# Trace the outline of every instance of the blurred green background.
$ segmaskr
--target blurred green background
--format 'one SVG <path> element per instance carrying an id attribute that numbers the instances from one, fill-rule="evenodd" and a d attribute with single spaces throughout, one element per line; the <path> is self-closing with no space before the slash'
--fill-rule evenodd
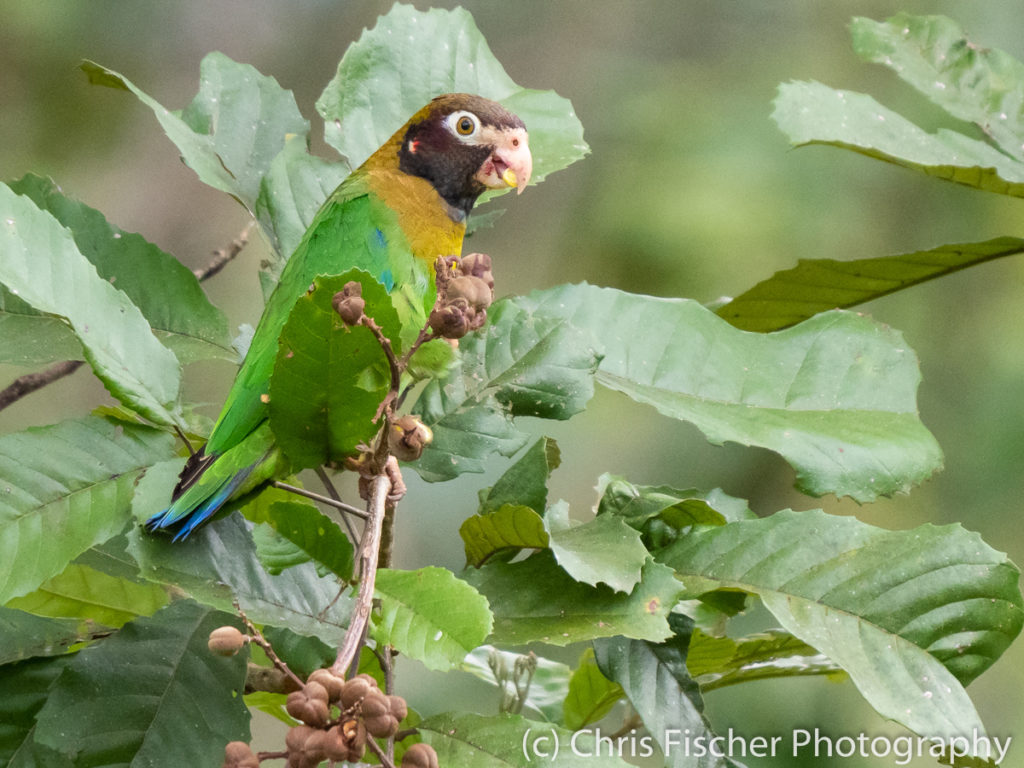
<path id="1" fill-rule="evenodd" d="M 859 62 L 849 44 L 847 24 L 854 14 L 882 19 L 899 11 L 950 14 L 979 42 L 1024 57 L 1024 6 L 1012 0 L 982 2 L 691 0 L 485 2 L 464 2 L 514 80 L 528 87 L 555 89 L 573 101 L 594 154 L 514 201 L 495 228 L 479 232 L 467 247 L 493 254 L 499 295 L 581 280 L 638 292 L 708 301 L 737 293 L 800 258 L 860 258 L 922 249 L 945 243 L 1024 234 L 1021 203 L 947 184 L 839 150 L 813 147 L 793 152 L 769 118 L 776 85 L 790 79 L 816 79 L 836 87 L 866 91 L 929 128 L 939 125 L 943 116 L 887 70 Z M 368 0 L 214 0 L 207 2 L 4 0 L 0 42 L 0 178 L 11 179 L 30 171 L 52 176 L 67 193 L 103 211 L 115 225 L 141 234 L 195 268 L 246 226 L 246 213 L 231 199 L 202 185 L 184 165 L 148 110 L 125 93 L 89 86 L 75 65 L 86 57 L 119 71 L 170 108 L 184 107 L 196 91 L 200 58 L 214 49 L 251 64 L 292 90 L 318 136 L 315 151 L 328 156 L 313 105 L 347 45 L 392 4 Z M 814 500 L 792 491 L 793 472 L 771 453 L 734 446 L 712 447 L 696 431 L 610 393 L 599 393 L 586 413 L 568 424 L 536 424 L 536 432 L 556 436 L 564 454 L 551 497 L 570 500 L 578 518 L 588 515 L 600 471 L 620 472 L 636 482 L 723 489 L 748 499 L 757 512 L 820 506 L 890 528 L 959 522 L 1024 564 L 1024 528 L 1016 524 L 1024 492 L 1023 262 L 1017 258 L 985 266 L 871 304 L 862 310 L 901 330 L 921 358 L 920 412 L 946 452 L 946 469 L 912 494 L 864 507 L 831 499 Z M 720 732 L 731 726 L 747 736 L 781 734 L 816 726 L 835 735 L 900 733 L 865 706 L 850 684 L 811 679 L 753 684 L 708 695 L 708 715 Z M 496 460 L 489 477 L 469 476 L 443 486 L 425 486 L 407 472 L 412 487 L 399 521 L 400 564 L 463 566 L 457 526 L 474 508 L 476 490 L 507 466 Z M 1024 738 L 1024 642 L 1019 642 L 969 689 L 992 734 Z M 106 396 L 85 370 L 0 414 L 0 431 L 82 415 Z M 255 270 L 265 250 L 258 242 L 204 288 L 235 325 L 257 320 L 261 304 Z M 460 676 L 411 675 L 409 697 L 426 713 L 449 708 L 456 683 L 466 704 L 491 712 L 493 694 Z M 229 365 L 203 362 L 188 369 L 188 391 L 217 410 L 234 373 Z M 749 765 L 892 766 L 894 759 L 776 759 Z M 1007 765 L 1024 765 L 1024 742 L 1011 751 Z M 26 371 L 0 366 L 0 386 Z"/>

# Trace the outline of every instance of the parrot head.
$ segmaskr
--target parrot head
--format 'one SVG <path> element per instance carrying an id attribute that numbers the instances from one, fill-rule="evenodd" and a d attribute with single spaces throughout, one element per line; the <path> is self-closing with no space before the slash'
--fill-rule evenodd
<path id="1" fill-rule="evenodd" d="M 532 169 L 532 158 L 528 145 L 528 135 L 523 121 L 496 102 L 471 94 L 447 94 L 436 98 L 413 116 L 397 135 L 399 168 L 402 172 L 427 179 L 446 202 L 460 213 L 468 214 L 479 195 L 487 189 L 504 189 L 515 187 L 520 194 L 528 183 Z"/>

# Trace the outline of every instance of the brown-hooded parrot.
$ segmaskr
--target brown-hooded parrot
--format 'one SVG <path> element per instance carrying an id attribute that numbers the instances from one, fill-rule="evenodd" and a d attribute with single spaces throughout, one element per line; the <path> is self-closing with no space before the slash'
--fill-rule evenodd
<path id="1" fill-rule="evenodd" d="M 440 256 L 460 255 L 467 217 L 480 194 L 487 189 L 515 187 L 520 193 L 529 181 L 532 165 L 524 122 L 497 103 L 468 93 L 439 96 L 420 110 L 326 199 L 284 269 L 279 282 L 266 305 L 247 354 L 205 446 L 186 462 L 168 507 L 147 520 L 147 529 L 173 531 L 175 541 L 187 536 L 229 502 L 290 473 L 290 461 L 277 446 L 268 422 L 268 391 L 280 335 L 293 306 L 319 275 L 337 275 L 355 267 L 368 271 L 388 289 L 396 306 L 421 307 L 433 293 L 433 262 Z"/>

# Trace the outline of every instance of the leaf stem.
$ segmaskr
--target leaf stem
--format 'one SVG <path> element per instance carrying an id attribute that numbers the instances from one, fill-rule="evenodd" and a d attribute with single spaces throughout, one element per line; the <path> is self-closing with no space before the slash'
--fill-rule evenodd
<path id="1" fill-rule="evenodd" d="M 334 498 L 320 494 L 279 481 L 273 481 L 272 484 L 275 487 L 303 497 L 311 499 L 364 519 L 368 519 L 369 515 L 365 511 L 344 502 L 339 499 Z"/>

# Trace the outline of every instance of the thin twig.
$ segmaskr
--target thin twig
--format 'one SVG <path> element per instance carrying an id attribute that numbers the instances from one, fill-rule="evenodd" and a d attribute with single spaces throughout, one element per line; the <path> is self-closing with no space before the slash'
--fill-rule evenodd
<path id="1" fill-rule="evenodd" d="M 382 766 L 385 768 L 395 768 L 393 760 L 388 758 L 384 751 L 376 743 L 372 737 L 368 737 L 366 741 L 367 745 L 380 761 Z"/>
<path id="2" fill-rule="evenodd" d="M 339 500 L 279 481 L 274 481 L 270 484 L 275 487 L 319 502 L 364 519 L 369 517 L 367 512 Z"/>
<path id="3" fill-rule="evenodd" d="M 340 646 L 332 670 L 336 675 L 344 677 L 359 652 L 372 608 L 381 532 L 385 515 L 386 502 L 391 484 L 386 474 L 378 474 L 371 479 L 367 511 L 369 515 L 357 553 L 360 581 L 356 601 L 347 630 Z"/>
<path id="4" fill-rule="evenodd" d="M 255 222 L 250 221 L 243 230 L 228 246 L 213 251 L 213 260 L 203 267 L 192 271 L 198 281 L 203 281 L 217 274 L 241 252 L 248 243 L 249 234 Z"/>
<path id="5" fill-rule="evenodd" d="M 16 379 L 0 392 L 0 410 L 4 409 L 23 397 L 54 382 L 71 374 L 85 363 L 76 359 L 57 363 L 42 371 L 26 374 Z"/>
<path id="6" fill-rule="evenodd" d="M 237 600 L 234 600 L 233 606 L 248 630 L 253 642 L 259 645 L 277 669 L 278 669 L 290 678 L 300 689 L 306 684 L 277 656 L 269 642 L 264 638 L 262 634 L 249 619 L 241 608 Z"/>
<path id="7" fill-rule="evenodd" d="M 343 503 L 338 492 L 324 469 L 322 465 L 315 467 L 315 471 L 325 488 L 330 498 L 339 504 Z M 358 537 L 350 521 L 347 516 L 341 515 L 342 520 L 348 532 L 351 541 L 354 545 L 358 541 Z"/>

